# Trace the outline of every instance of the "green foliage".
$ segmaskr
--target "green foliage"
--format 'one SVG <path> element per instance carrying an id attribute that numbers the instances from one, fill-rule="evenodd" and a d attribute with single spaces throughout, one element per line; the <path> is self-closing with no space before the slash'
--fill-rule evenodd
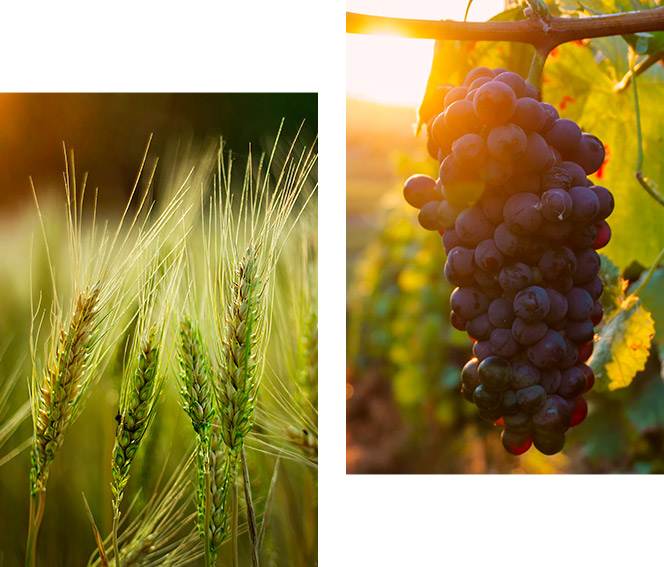
<path id="1" fill-rule="evenodd" d="M 590 362 L 591 367 L 595 373 L 597 379 L 596 386 L 598 390 L 613 390 L 626 387 L 631 383 L 637 372 L 643 370 L 649 354 L 651 341 L 654 331 L 654 322 L 649 312 L 643 308 L 639 299 L 630 296 L 622 304 L 620 308 L 606 323 L 597 337 L 593 356 Z"/>

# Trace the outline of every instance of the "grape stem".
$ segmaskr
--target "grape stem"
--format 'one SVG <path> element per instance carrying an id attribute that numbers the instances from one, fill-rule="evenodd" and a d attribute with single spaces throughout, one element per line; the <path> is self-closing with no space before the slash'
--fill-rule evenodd
<path id="1" fill-rule="evenodd" d="M 659 50 L 650 54 L 644 59 L 635 65 L 626 73 L 619 83 L 615 84 L 614 91 L 616 92 L 620 92 L 626 89 L 630 84 L 632 78 L 640 75 L 651 67 L 656 63 L 664 58 L 664 50 Z"/>
<path id="2" fill-rule="evenodd" d="M 544 65 L 548 56 L 549 51 L 545 49 L 537 48 L 533 56 L 527 81 L 537 89 L 538 94 L 541 96 L 542 84 L 542 76 Z"/>
<path id="3" fill-rule="evenodd" d="M 657 257 L 647 272 L 645 277 L 638 286 L 637 288 L 632 291 L 629 295 L 629 297 L 638 297 L 639 294 L 647 284 L 651 278 L 654 272 L 664 258 L 664 249 L 662 249 Z"/>
<path id="4" fill-rule="evenodd" d="M 346 12 L 346 33 L 363 34 L 395 34 L 411 38 L 443 40 L 504 41 L 527 43 L 550 52 L 556 46 L 567 42 L 597 37 L 604 37 L 645 32 L 660 31 L 664 29 L 664 6 L 652 9 L 579 18 L 563 17 L 550 17 L 547 22 L 535 17 L 517 21 L 462 22 L 450 20 L 428 20 L 386 17 Z"/>
<path id="5" fill-rule="evenodd" d="M 641 123 L 636 76 L 634 69 L 634 63 L 636 55 L 631 45 L 629 48 L 629 61 L 632 72 L 632 83 L 634 98 L 635 110 L 637 126 L 637 136 L 638 152 L 635 176 L 640 185 L 661 205 L 664 206 L 664 199 L 649 180 L 643 176 L 642 169 L 644 156 L 643 149 Z"/>

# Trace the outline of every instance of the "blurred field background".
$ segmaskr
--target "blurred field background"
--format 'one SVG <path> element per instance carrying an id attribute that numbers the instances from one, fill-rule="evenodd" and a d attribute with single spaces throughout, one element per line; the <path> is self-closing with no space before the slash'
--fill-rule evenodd
<path id="1" fill-rule="evenodd" d="M 439 235 L 420 229 L 415 211 L 402 198 L 403 181 L 416 172 L 438 177 L 437 164 L 426 152 L 426 133 L 415 136 L 417 113 L 432 66 L 434 42 L 390 37 L 348 35 L 347 141 L 347 473 L 664 473 L 664 390 L 661 367 L 661 330 L 657 332 L 645 370 L 637 374 L 630 386 L 610 392 L 589 392 L 589 417 L 568 435 L 564 451 L 549 458 L 532 449 L 519 458 L 503 451 L 498 428 L 482 421 L 460 394 L 460 370 L 471 355 L 472 340 L 449 325 L 449 297 L 453 287 L 444 278 L 445 255 Z M 619 38 L 604 38 L 595 44 L 562 46 L 545 68 L 544 99 L 562 109 L 560 114 L 581 121 L 610 146 L 611 160 L 602 183 L 616 193 L 616 214 L 609 218 L 615 236 L 606 253 L 620 268 L 621 276 L 633 284 L 654 259 L 662 245 L 661 212 L 633 179 L 633 164 L 636 155 L 633 108 L 628 94 L 615 95 L 609 87 L 594 99 L 596 84 L 609 84 L 623 73 L 627 45 Z M 483 42 L 444 42 L 435 62 L 441 84 L 476 66 L 505 67 L 527 74 L 531 47 Z M 444 9 L 415 2 L 410 6 L 356 1 L 349 11 L 414 18 L 463 20 L 466 3 Z M 640 96 L 651 100 L 647 128 L 662 122 L 653 97 L 662 92 L 663 71 L 657 64 L 640 78 Z M 662 315 L 662 269 L 658 269 L 641 296 L 656 322 Z M 472 4 L 469 20 L 483 21 L 518 2 L 497 1 Z M 649 170 L 655 179 L 662 180 L 659 155 L 651 155 Z M 645 151 L 659 151 L 662 136 L 653 132 Z M 600 49 L 604 57 L 600 68 L 589 60 Z M 617 119 L 624 125 L 620 135 L 613 124 Z M 592 67 L 593 79 L 584 78 Z"/>
<path id="2" fill-rule="evenodd" d="M 159 209 L 196 165 L 194 184 L 211 186 L 216 172 L 216 153 L 222 136 L 225 150 L 233 156 L 237 179 L 241 181 L 251 148 L 252 160 L 271 150 L 283 119 L 277 161 L 282 160 L 304 121 L 295 147 L 312 147 L 317 136 L 317 94 L 17 94 L 0 94 L 0 288 L 0 526 L 0 566 L 23 566 L 28 523 L 31 419 L 28 404 L 28 379 L 31 373 L 30 352 L 31 301 L 48 307 L 52 298 L 51 275 L 28 176 L 32 177 L 45 219 L 48 242 L 59 284 L 70 286 L 65 212 L 63 141 L 74 152 L 77 182 L 88 171 L 86 213 L 92 213 L 94 189 L 98 188 L 97 219 L 116 222 L 129 197 L 151 134 L 145 170 L 158 166 L 150 194 Z M 302 343 L 316 334 L 317 278 L 317 208 L 314 194 L 284 248 L 276 273 L 274 335 L 261 392 L 256 425 L 248 443 L 252 485 L 258 513 L 262 517 L 277 456 L 281 454 L 273 508 L 261 556 L 265 565 L 313 565 L 317 556 L 317 452 L 315 399 L 318 383 L 300 383 L 308 347 Z M 111 527 L 110 459 L 114 440 L 124 346 L 127 336 L 116 347 L 80 418 L 71 426 L 51 470 L 45 516 L 39 534 L 37 565 L 61 566 L 85 565 L 96 547 L 82 496 L 83 492 L 103 537 Z M 126 516 L 132 520 L 157 489 L 162 489 L 193 452 L 195 436 L 178 398 L 173 351 L 166 366 L 166 387 L 153 423 L 133 465 L 123 509 L 135 500 L 135 509 Z M 188 486 L 178 504 L 182 515 L 172 515 L 176 540 L 195 529 L 193 497 L 196 473 L 191 463 L 176 487 Z M 230 548 L 225 542 L 220 550 L 222 561 L 230 563 Z M 310 193 L 317 180 L 316 168 L 305 186 Z M 146 191 L 148 174 L 139 181 L 139 191 Z M 241 556 L 247 553 L 246 533 L 241 539 Z M 310 438 L 302 441 L 301 430 L 309 426 Z M 48 315 L 43 323 L 48 335 Z"/>

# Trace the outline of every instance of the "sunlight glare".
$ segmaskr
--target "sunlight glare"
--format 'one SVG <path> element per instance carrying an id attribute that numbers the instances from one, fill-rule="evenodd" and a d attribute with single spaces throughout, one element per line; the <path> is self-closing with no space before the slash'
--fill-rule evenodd
<path id="1" fill-rule="evenodd" d="M 388 36 L 379 36 L 347 34 L 347 97 L 376 102 L 383 104 L 417 108 L 422 99 L 431 65 L 434 41 Z M 393 1 L 367 0 L 347 0 L 347 11 L 385 16 L 430 19 L 446 19 L 463 20 L 467 2 L 449 2 L 437 4 L 427 0 L 412 0 L 408 3 Z M 504 2 L 500 0 L 474 0 L 469 12 L 468 21 L 484 21 L 503 10 Z"/>

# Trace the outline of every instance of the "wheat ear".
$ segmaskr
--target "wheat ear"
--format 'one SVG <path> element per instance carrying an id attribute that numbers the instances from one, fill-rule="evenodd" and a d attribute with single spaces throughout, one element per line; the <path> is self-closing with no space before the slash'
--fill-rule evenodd
<path id="1" fill-rule="evenodd" d="M 209 358 L 198 327 L 194 325 L 189 317 L 185 316 L 180 323 L 180 338 L 178 356 L 180 370 L 181 394 L 184 408 L 190 419 L 197 436 L 197 453 L 198 485 L 196 493 L 197 515 L 197 526 L 204 545 L 206 567 L 210 567 L 215 562 L 217 549 L 224 539 L 227 516 L 227 499 L 229 480 L 229 461 L 226 457 L 227 452 L 223 444 L 218 420 L 216 420 L 211 391 Z"/>
<path id="2" fill-rule="evenodd" d="M 141 341 L 135 370 L 124 383 L 119 412 L 120 421 L 117 429 L 112 459 L 112 479 L 111 488 L 113 496 L 113 535 L 116 567 L 120 566 L 120 557 L 117 542 L 117 531 L 120 515 L 120 505 L 129 476 L 129 471 L 135 455 L 148 429 L 153 417 L 159 390 L 158 386 L 159 382 L 158 374 L 160 345 L 160 338 L 156 325 L 153 325 Z"/>
<path id="3" fill-rule="evenodd" d="M 99 308 L 100 286 L 96 285 L 91 288 L 86 287 L 78 296 L 69 324 L 66 329 L 61 327 L 57 340 L 52 343 L 48 366 L 41 383 L 31 382 L 34 426 L 30 478 L 30 489 L 31 495 L 29 532 L 25 565 L 34 566 L 37 536 L 44 512 L 46 487 L 50 466 L 62 444 L 65 434 L 75 415 L 76 410 L 89 382 L 90 369 L 89 365 L 96 339 L 95 334 L 99 321 Z"/>

